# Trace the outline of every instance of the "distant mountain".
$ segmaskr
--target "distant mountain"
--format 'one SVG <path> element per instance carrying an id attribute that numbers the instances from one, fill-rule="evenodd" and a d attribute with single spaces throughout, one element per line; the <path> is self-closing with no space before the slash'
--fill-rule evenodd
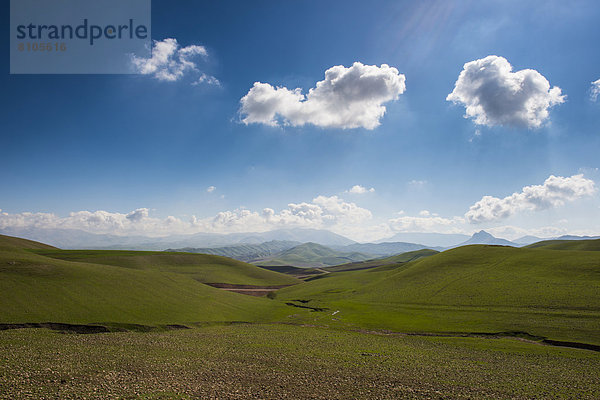
<path id="1" fill-rule="evenodd" d="M 177 249 L 168 249 L 165 251 L 171 251 L 210 254 L 223 256 L 246 262 L 250 262 L 264 259 L 281 252 L 301 244 L 301 243 L 294 241 L 273 241 L 266 242 L 259 244 L 244 244 L 232 246 L 209 248 L 191 248 L 189 247 Z"/>
<path id="2" fill-rule="evenodd" d="M 335 250 L 347 252 L 358 252 L 370 254 L 377 256 L 389 256 L 433 247 L 434 250 L 440 250 L 444 249 L 440 247 L 426 246 L 421 244 L 401 242 L 383 242 L 381 243 L 357 243 L 345 246 L 339 246 L 333 247 Z"/>
<path id="3" fill-rule="evenodd" d="M 293 241 L 301 243 L 313 242 L 328 246 L 342 246 L 349 245 L 356 242 L 327 230 L 309 229 L 283 229 L 264 232 L 237 233 L 229 234 L 201 233 L 182 235 L 172 235 L 161 237 L 133 236 L 124 236 L 104 234 L 96 234 L 74 229 L 44 229 L 22 228 L 6 228 L 0 230 L 0 234 L 20 237 L 45 243 L 64 249 L 97 249 L 164 250 L 168 248 L 182 248 L 186 247 L 197 248 L 220 247 L 244 244 L 259 244 L 273 240 L 284 241 Z"/>
<path id="4" fill-rule="evenodd" d="M 282 229 L 258 233 L 234 234 L 226 235 L 229 237 L 238 239 L 238 243 L 248 243 L 244 241 L 253 238 L 262 242 L 274 240 L 285 241 L 294 241 L 302 243 L 312 242 L 320 244 L 324 246 L 342 246 L 352 244 L 356 242 L 345 237 L 327 230 L 297 228 L 293 229 Z"/>
<path id="5" fill-rule="evenodd" d="M 392 242 L 399 242 L 418 243 L 423 245 L 428 248 L 443 247 L 452 247 L 469 239 L 469 235 L 457 234 L 429 233 L 415 232 L 400 232 L 388 238 L 376 241 L 375 243 Z"/>
<path id="6" fill-rule="evenodd" d="M 550 240 L 546 238 L 540 238 L 535 236 L 529 235 L 527 235 L 514 240 L 512 241 L 516 244 L 524 246 L 532 244 L 538 242 L 546 240 Z"/>
<path id="7" fill-rule="evenodd" d="M 308 242 L 284 251 L 262 260 L 253 263 L 259 266 L 292 266 L 306 268 L 312 268 L 336 265 L 357 261 L 362 261 L 373 258 L 373 256 L 356 252 L 341 252 L 319 244 Z"/>
<path id="8" fill-rule="evenodd" d="M 494 237 L 494 236 L 483 230 L 482 230 L 472 235 L 470 239 L 460 244 L 456 247 L 475 244 L 498 245 L 518 247 L 516 243 L 503 239 Z"/>
<path id="9" fill-rule="evenodd" d="M 551 250 L 566 250 L 589 251 L 600 251 L 600 239 L 580 240 L 582 239 L 570 240 L 560 240 L 550 240 L 538 242 L 527 246 L 527 248 L 539 248 Z"/>
<path id="10" fill-rule="evenodd" d="M 564 235 L 557 238 L 555 239 L 558 240 L 591 240 L 600 239 L 600 236 L 582 236 L 568 235 Z"/>

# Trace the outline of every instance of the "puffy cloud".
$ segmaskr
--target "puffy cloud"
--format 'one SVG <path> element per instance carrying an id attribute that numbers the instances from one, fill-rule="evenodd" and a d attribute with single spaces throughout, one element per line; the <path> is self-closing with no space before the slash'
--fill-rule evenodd
<path id="1" fill-rule="evenodd" d="M 469 211 L 464 215 L 470 223 L 479 223 L 503 219 L 525 210 L 537 211 L 559 206 L 586 196 L 592 195 L 596 190 L 594 181 L 584 178 L 582 173 L 568 177 L 563 177 L 551 175 L 542 185 L 525 186 L 520 193 L 515 193 L 502 199 L 490 196 L 485 196 L 479 201 L 470 207 Z"/>
<path id="2" fill-rule="evenodd" d="M 194 216 L 187 222 L 173 216 L 158 218 L 150 216 L 148 208 L 140 208 L 128 213 L 101 211 L 83 211 L 71 212 L 67 217 L 60 217 L 51 213 L 32 213 L 28 212 L 13 214 L 0 211 L 0 229 L 13 228 L 56 229 L 78 229 L 94 233 L 107 233 L 121 235 L 140 234 L 152 236 L 206 232 L 220 233 L 266 231 L 278 228 L 293 227 L 338 229 L 341 233 L 347 227 L 353 226 L 360 230 L 364 223 L 372 217 L 371 212 L 352 203 L 347 202 L 336 196 L 317 196 L 311 202 L 291 203 L 284 209 L 277 213 L 272 208 L 264 208 L 261 213 L 242 208 L 218 213 L 214 216 L 200 219 Z"/>
<path id="3" fill-rule="evenodd" d="M 149 217 L 149 210 L 146 208 L 139 208 L 127 214 L 126 217 L 129 220 L 133 222 L 139 222 L 145 218 Z"/>
<path id="4" fill-rule="evenodd" d="M 209 193 L 213 193 L 216 189 L 216 187 L 214 186 L 210 186 L 205 190 Z"/>
<path id="5" fill-rule="evenodd" d="M 192 59 L 197 56 L 208 56 L 207 51 L 203 46 L 193 45 L 182 47 L 178 44 L 177 40 L 173 38 L 168 38 L 161 41 L 154 41 L 151 58 L 147 58 L 132 56 L 132 63 L 136 71 L 141 74 L 150 75 L 161 81 L 176 81 L 180 79 L 188 72 L 199 72 L 197 65 Z M 217 82 L 216 78 L 208 76 L 202 73 L 197 83 L 201 83 L 211 79 Z"/>
<path id="6" fill-rule="evenodd" d="M 473 119 L 476 124 L 481 125 L 494 126 L 498 125 L 516 127 L 538 128 L 549 116 L 549 110 L 552 106 L 565 102 L 565 96 L 561 95 L 561 89 L 557 87 L 550 88 L 548 80 L 536 70 L 528 69 L 512 72 L 512 66 L 505 58 L 493 55 L 466 63 L 455 84 L 454 89 L 445 100 L 463 104 L 466 109 L 465 117 Z"/>
<path id="7" fill-rule="evenodd" d="M 367 189 L 367 188 L 360 185 L 354 185 L 352 188 L 345 192 L 347 192 L 353 194 L 360 194 L 371 193 L 375 192 L 375 189 L 373 188 Z"/>
<path id="8" fill-rule="evenodd" d="M 597 80 L 591 83 L 590 96 L 590 98 L 592 101 L 596 101 L 597 100 L 599 95 L 600 95 L 600 79 Z"/>
<path id="9" fill-rule="evenodd" d="M 240 110 L 241 120 L 244 124 L 259 123 L 274 126 L 282 125 L 301 126 L 308 124 L 326 128 L 337 128 L 346 129 L 362 127 L 371 130 L 378 126 L 386 110 L 384 103 L 397 99 L 405 90 L 405 76 L 399 73 L 397 69 L 384 64 L 380 66 L 370 65 L 355 62 L 351 67 L 335 66 L 325 71 L 325 79 L 318 82 L 306 95 L 302 94 L 302 89 L 298 88 L 291 90 L 285 87 L 274 87 L 267 83 L 256 82 L 246 95 L 242 97 Z"/>
<path id="10" fill-rule="evenodd" d="M 102 210 L 94 211 L 83 211 L 71 212 L 67 217 L 60 217 L 51 213 L 37 213 L 25 212 L 16 214 L 0 213 L 0 229 L 13 228 L 58 229 L 78 229 L 95 233 L 125 234 L 146 233 L 152 235 L 170 233 L 174 230 L 181 230 L 186 226 L 184 222 L 172 216 L 162 219 L 149 217 L 149 210 L 145 208 L 140 208 L 128 213 L 107 212 Z"/>
<path id="11" fill-rule="evenodd" d="M 423 210 L 419 212 L 419 216 L 426 217 L 433 216 L 437 216 L 439 215 L 435 213 L 431 213 L 431 212 L 427 210 Z"/>

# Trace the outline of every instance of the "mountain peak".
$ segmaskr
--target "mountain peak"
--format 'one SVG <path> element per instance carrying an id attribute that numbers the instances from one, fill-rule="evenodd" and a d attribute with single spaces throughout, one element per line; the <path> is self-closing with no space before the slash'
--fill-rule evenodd
<path id="1" fill-rule="evenodd" d="M 495 237 L 489 233 L 484 230 L 480 230 L 480 231 L 473 234 L 471 238 L 474 239 L 480 240 L 485 239 L 495 239 Z"/>
<path id="2" fill-rule="evenodd" d="M 481 231 L 474 233 L 469 240 L 460 244 L 460 246 L 465 245 L 477 244 L 496 245 L 514 246 L 516 244 L 504 239 L 497 238 L 491 234 L 481 229 Z"/>

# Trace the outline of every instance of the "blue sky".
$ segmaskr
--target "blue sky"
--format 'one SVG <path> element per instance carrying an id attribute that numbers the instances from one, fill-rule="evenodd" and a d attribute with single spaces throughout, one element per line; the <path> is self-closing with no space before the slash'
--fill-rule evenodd
<path id="1" fill-rule="evenodd" d="M 160 80 L 153 73 L 132 75 L 9 75 L 9 27 L 4 23 L 2 90 L 0 94 L 1 137 L 0 188 L 0 226 L 75 227 L 98 232 L 160 234 L 208 230 L 222 232 L 265 230 L 285 226 L 324 227 L 363 241 L 388 236 L 400 231 L 472 232 L 483 228 L 509 238 L 525 234 L 600 233 L 600 201 L 596 188 L 600 180 L 600 101 L 590 100 L 591 82 L 599 79 L 600 5 L 594 1 L 434 1 L 172 2 L 152 1 L 152 39 L 159 41 L 174 37 L 181 48 L 202 45 L 208 55 L 195 57 L 197 71 L 188 71 L 174 81 Z M 256 81 L 308 93 L 332 66 L 351 67 L 356 61 L 368 66 L 390 65 L 406 78 L 406 90 L 382 104 L 386 110 L 375 129 L 317 126 L 310 122 L 296 126 L 278 115 L 279 126 L 241 123 L 240 102 Z M 498 122 L 480 125 L 465 116 L 465 104 L 447 101 L 465 64 L 491 55 L 504 57 L 515 71 L 533 69 L 567 97 L 549 108 L 539 128 Z M 501 200 L 534 184 L 544 197 L 526 195 L 493 204 L 505 210 L 476 220 L 464 215 L 486 195 Z M 559 183 L 572 191 L 558 198 L 548 177 L 568 178 L 580 175 L 584 177 Z M 201 73 L 220 82 L 193 85 Z M 360 194 L 348 192 L 356 185 L 375 190 Z M 263 209 L 273 209 L 275 218 L 268 219 Z M 140 219 L 126 216 L 141 208 Z M 4 19 L 8 21 L 8 3 L 4 3 Z"/>

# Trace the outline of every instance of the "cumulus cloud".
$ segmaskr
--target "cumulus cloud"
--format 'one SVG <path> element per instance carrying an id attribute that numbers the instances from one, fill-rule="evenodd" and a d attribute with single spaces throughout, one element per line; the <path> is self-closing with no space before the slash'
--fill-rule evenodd
<path id="1" fill-rule="evenodd" d="M 150 75 L 161 81 L 177 81 L 189 73 L 195 73 L 201 76 L 195 81 L 198 83 L 219 84 L 218 79 L 200 72 L 197 64 L 194 60 L 199 56 L 206 57 L 208 54 L 204 46 L 192 45 L 184 47 L 180 46 L 176 39 L 172 38 L 168 38 L 161 41 L 153 41 L 152 54 L 150 58 L 132 56 L 131 62 L 136 72 L 141 74 Z"/>
<path id="2" fill-rule="evenodd" d="M 205 190 L 209 193 L 213 193 L 216 189 L 216 187 L 214 186 L 210 186 Z"/>
<path id="3" fill-rule="evenodd" d="M 591 83 L 590 95 L 590 99 L 593 101 L 597 101 L 598 97 L 600 94 L 600 79 L 597 80 Z"/>
<path id="4" fill-rule="evenodd" d="M 564 204 L 593 194 L 596 190 L 594 181 L 584 178 L 583 173 L 569 177 L 563 177 L 551 175 L 542 185 L 535 185 L 523 187 L 522 191 L 501 199 L 496 197 L 486 196 L 470 207 L 469 211 L 464 215 L 470 223 L 479 223 L 503 219 L 525 210 L 536 211 L 560 206 Z"/>
<path id="5" fill-rule="evenodd" d="M 149 210 L 146 208 L 139 208 L 127 214 L 126 217 L 129 220 L 133 222 L 139 222 L 145 218 L 149 217 Z"/>
<path id="6" fill-rule="evenodd" d="M 184 228 L 185 223 L 177 218 L 170 216 L 164 219 L 149 217 L 149 210 L 145 208 L 140 208 L 128 213 L 109 212 L 101 210 L 95 211 L 83 211 L 71 212 L 67 217 L 60 217 L 52 213 L 38 213 L 26 212 L 15 214 L 11 214 L 4 212 L 0 213 L 0 229 L 15 228 L 54 229 L 77 229 L 95 233 L 108 234 L 124 234 L 147 233 L 152 235 L 165 234 Z"/>
<path id="7" fill-rule="evenodd" d="M 380 125 L 380 121 L 386 110 L 384 103 L 395 100 L 406 90 L 405 77 L 396 68 L 383 64 L 379 67 L 375 65 L 365 65 L 356 61 L 351 67 L 335 66 L 325 71 L 325 79 L 318 82 L 305 96 L 300 88 L 291 90 L 285 87 L 275 87 L 267 83 L 256 82 L 246 95 L 241 100 L 240 117 L 244 124 L 258 123 L 273 126 L 287 125 L 298 126 L 309 124 L 325 128 L 335 128 L 348 129 L 361 127 L 371 130 Z"/>
<path id="8" fill-rule="evenodd" d="M 335 196 L 317 196 L 311 202 L 291 203 L 284 209 L 278 212 L 270 208 L 266 208 L 259 212 L 241 208 L 231 211 L 218 212 L 214 217 L 202 218 L 192 217 L 187 221 L 171 216 L 160 218 L 150 216 L 148 208 L 140 208 L 128 213 L 101 211 L 74 211 L 64 218 L 51 213 L 34 213 L 28 212 L 13 214 L 0 211 L 0 229 L 15 228 L 54 229 L 78 229 L 93 233 L 125 235 L 132 234 L 141 234 L 154 236 L 203 232 L 220 233 L 266 231 L 278 228 L 294 227 L 328 229 L 344 231 L 345 227 L 353 226 L 358 229 L 373 216 L 370 211 Z"/>
<path id="9" fill-rule="evenodd" d="M 353 194 L 363 194 L 376 192 L 374 188 L 367 189 L 367 188 L 360 185 L 355 185 L 350 189 L 345 192 L 347 192 Z"/>
<path id="10" fill-rule="evenodd" d="M 465 117 L 470 118 L 478 125 L 538 128 L 549 118 L 549 108 L 565 101 L 565 96 L 561 94 L 561 89 L 555 86 L 551 88 L 547 79 L 536 70 L 528 69 L 512 72 L 512 66 L 505 58 L 491 55 L 487 57 L 466 63 L 455 84 L 454 90 L 447 96 L 446 100 L 465 105 L 466 110 Z"/>

